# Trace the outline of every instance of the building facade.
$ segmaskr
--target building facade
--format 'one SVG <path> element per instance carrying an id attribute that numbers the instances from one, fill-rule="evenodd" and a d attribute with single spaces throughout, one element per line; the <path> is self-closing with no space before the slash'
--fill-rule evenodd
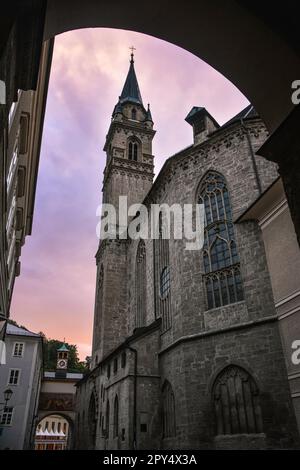
<path id="1" fill-rule="evenodd" d="M 278 176 L 276 165 L 255 154 L 267 137 L 266 128 L 251 105 L 221 127 L 205 108 L 194 107 L 185 119 L 193 128 L 193 145 L 168 158 L 153 184 L 153 168 L 152 141 L 155 133 L 150 109 L 144 107 L 135 72 L 132 55 L 128 75 L 118 102 L 114 109 L 104 148 L 107 158 L 103 184 L 103 202 L 118 206 L 119 196 L 128 196 L 127 205 L 144 203 L 149 209 L 152 204 L 205 204 L 204 244 L 202 249 L 194 251 L 186 250 L 186 240 L 165 237 L 167 227 L 164 215 L 158 219 L 158 238 L 132 239 L 121 235 L 115 239 L 101 239 L 96 256 L 97 270 L 91 371 L 77 386 L 76 447 L 96 449 L 248 448 L 282 448 L 299 446 L 299 437 L 290 392 L 270 276 L 261 228 L 256 220 L 236 221 Z M 125 234 L 122 219 L 118 221 L 119 234 Z"/>
<path id="2" fill-rule="evenodd" d="M 12 396 L 8 404 L 4 407 L 0 405 L 1 410 L 0 417 L 0 449 L 22 450 L 31 448 L 34 431 L 34 420 L 37 413 L 40 389 L 41 385 L 43 360 L 42 351 L 42 338 L 40 335 L 8 323 L 7 327 L 6 338 L 6 364 L 0 365 L 0 395 L 2 399 L 4 390 L 8 388 L 12 390 Z"/>
<path id="3" fill-rule="evenodd" d="M 53 47 L 53 40 L 44 43 L 42 50 L 36 91 L 26 91 L 18 90 L 9 111 L 7 126 L 1 130 L 3 134 L 0 151 L 2 163 L 0 171 L 1 184 L 0 199 L 0 316 L 0 340 L 4 338 L 6 321 L 9 316 L 11 301 L 15 279 L 20 273 L 20 260 L 21 250 L 27 236 L 31 234 L 40 150 L 45 109 Z"/>
<path id="4" fill-rule="evenodd" d="M 62 450 L 74 448 L 74 427 L 76 418 L 75 403 L 76 385 L 83 377 L 83 373 L 76 373 L 68 372 L 69 349 L 63 344 L 57 351 L 57 363 L 55 371 L 44 371 L 38 405 L 38 412 L 36 416 L 34 427 L 35 431 L 35 450 Z"/>
<path id="5" fill-rule="evenodd" d="M 300 430 L 300 280 L 299 276 L 300 270 L 300 253 L 296 235 L 287 202 L 281 178 L 278 178 L 238 219 L 237 223 L 249 220 L 256 220 L 260 226 L 265 247 L 266 255 L 271 281 L 275 305 L 279 321 L 282 341 L 285 355 L 291 394 L 294 406 L 299 430 Z"/>

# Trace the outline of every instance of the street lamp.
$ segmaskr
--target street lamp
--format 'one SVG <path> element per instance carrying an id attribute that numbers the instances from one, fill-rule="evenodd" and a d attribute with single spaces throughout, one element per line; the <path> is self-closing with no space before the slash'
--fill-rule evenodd
<path id="1" fill-rule="evenodd" d="M 5 409 L 7 406 L 8 401 L 11 399 L 13 392 L 11 389 L 6 389 L 3 394 L 4 395 L 4 399 L 5 401 L 0 403 L 0 405 L 4 405 L 5 406 L 1 409 L 0 410 L 1 411 L 5 410 Z"/>

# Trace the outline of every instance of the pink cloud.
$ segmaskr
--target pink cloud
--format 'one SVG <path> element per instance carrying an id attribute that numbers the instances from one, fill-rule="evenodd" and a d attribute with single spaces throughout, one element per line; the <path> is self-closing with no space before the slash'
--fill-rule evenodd
<path id="1" fill-rule="evenodd" d="M 98 242 L 95 231 L 97 221 L 95 213 L 101 198 L 102 176 L 106 157 L 102 150 L 113 108 L 121 91 L 129 66 L 129 47 L 132 43 L 136 48 L 135 61 L 136 71 L 145 105 L 150 102 L 157 135 L 154 140 L 153 151 L 156 158 L 156 175 L 167 157 L 192 143 L 192 128 L 183 120 L 193 105 L 205 106 L 221 125 L 246 105 L 248 101 L 233 85 L 216 71 L 196 57 L 180 48 L 149 36 L 133 32 L 105 29 L 90 29 L 70 32 L 56 38 L 43 137 L 33 232 L 22 251 L 22 275 L 17 280 L 10 316 L 35 331 L 44 331 L 47 336 L 77 343 L 82 357 L 88 354 L 92 336 L 95 272 L 95 254 Z"/>

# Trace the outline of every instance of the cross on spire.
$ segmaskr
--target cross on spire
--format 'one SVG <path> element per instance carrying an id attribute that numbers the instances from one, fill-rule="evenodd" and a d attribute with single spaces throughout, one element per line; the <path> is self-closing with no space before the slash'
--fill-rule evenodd
<path id="1" fill-rule="evenodd" d="M 134 54 L 134 50 L 135 50 L 137 49 L 133 46 L 129 47 L 129 48 L 131 51 L 131 61 L 133 64 L 134 60 L 133 61 Z"/>

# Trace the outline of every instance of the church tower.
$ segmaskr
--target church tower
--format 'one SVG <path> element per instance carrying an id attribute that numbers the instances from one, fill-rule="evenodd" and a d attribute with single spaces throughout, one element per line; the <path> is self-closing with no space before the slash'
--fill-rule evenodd
<path id="1" fill-rule="evenodd" d="M 124 86 L 118 101 L 113 111 L 111 122 L 104 147 L 107 156 L 104 174 L 103 191 L 103 203 L 113 203 L 117 210 L 120 195 L 128 197 L 128 206 L 137 203 L 141 203 L 148 192 L 152 184 L 154 175 L 153 170 L 152 140 L 155 134 L 152 118 L 149 105 L 145 109 L 142 99 L 134 67 L 134 58 L 133 53 L 131 55 L 130 66 Z"/>
<path id="2" fill-rule="evenodd" d="M 104 147 L 106 154 L 106 166 L 104 171 L 103 192 L 103 203 L 113 204 L 118 215 L 119 196 L 127 196 L 127 206 L 142 203 L 153 183 L 154 169 L 152 150 L 152 141 L 155 134 L 149 105 L 145 109 L 140 91 L 135 71 L 133 52 L 131 56 L 129 70 L 121 94 L 114 108 L 110 125 Z M 93 337 L 92 368 L 96 365 L 100 360 L 120 344 L 128 334 L 127 326 L 128 308 L 128 279 L 130 275 L 127 256 L 129 240 L 105 240 L 100 241 L 96 257 L 97 269 Z"/>

